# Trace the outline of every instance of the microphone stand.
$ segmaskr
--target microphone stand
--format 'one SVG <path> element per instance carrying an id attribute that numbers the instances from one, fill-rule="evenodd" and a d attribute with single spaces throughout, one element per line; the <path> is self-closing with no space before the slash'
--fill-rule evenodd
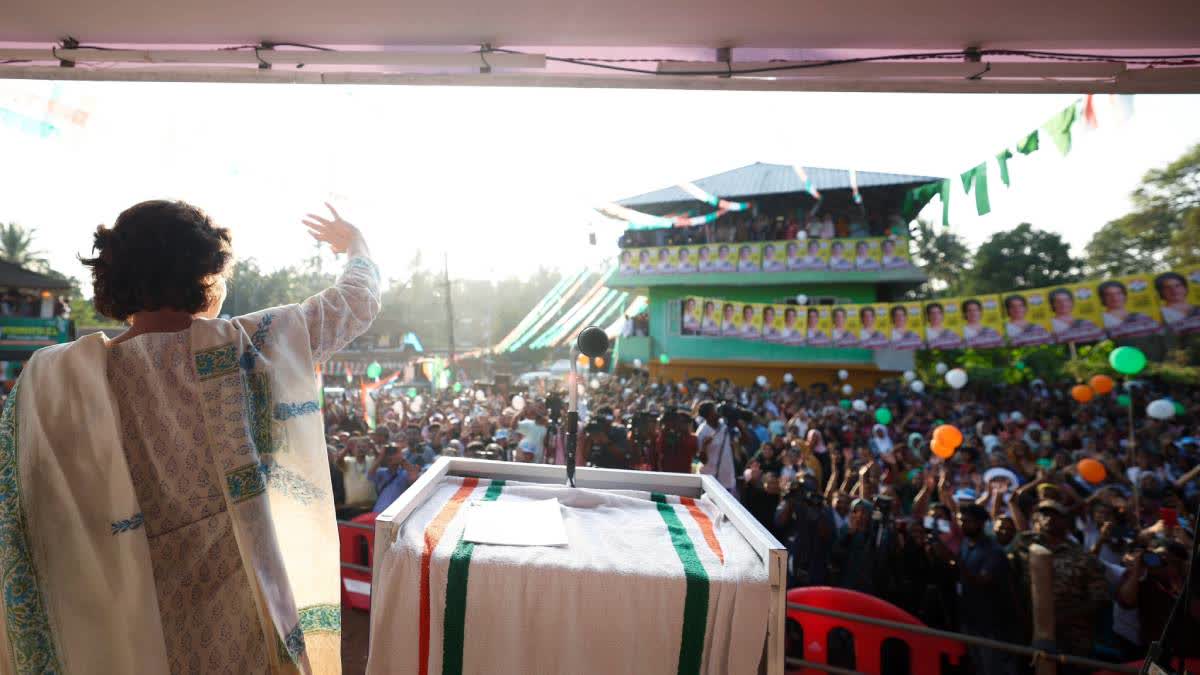
<path id="1" fill-rule="evenodd" d="M 576 452 L 579 422 L 578 403 L 578 370 L 577 362 L 580 352 L 577 345 L 573 345 L 570 352 L 570 375 L 568 387 L 568 410 L 566 414 L 564 446 L 565 446 L 567 479 L 569 487 L 575 487 Z"/>

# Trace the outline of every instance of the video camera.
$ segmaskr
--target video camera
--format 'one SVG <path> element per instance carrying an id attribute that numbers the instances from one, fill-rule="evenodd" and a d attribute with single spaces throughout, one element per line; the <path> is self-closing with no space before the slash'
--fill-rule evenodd
<path id="1" fill-rule="evenodd" d="M 752 412 L 731 402 L 723 402 L 718 407 L 718 415 L 722 417 L 730 428 L 736 428 L 738 421 L 748 423 L 753 421 L 754 416 Z"/>

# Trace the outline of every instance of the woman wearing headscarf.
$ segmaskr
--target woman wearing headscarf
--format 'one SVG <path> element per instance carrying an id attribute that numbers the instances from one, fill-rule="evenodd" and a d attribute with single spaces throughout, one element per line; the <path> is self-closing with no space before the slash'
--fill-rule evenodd
<path id="1" fill-rule="evenodd" d="M 889 436 L 887 428 L 882 424 L 876 423 L 872 428 L 872 432 L 868 442 L 869 447 L 875 456 L 879 456 L 892 451 L 894 445 Z"/>
<path id="2" fill-rule="evenodd" d="M 0 418 L 0 562 L 4 586 L 0 638 L 0 673 L 340 672 L 340 600 L 338 548 L 329 468 L 313 368 L 367 329 L 379 310 L 379 275 L 360 232 L 336 214 L 307 218 L 310 235 L 350 258 L 336 284 L 301 303 L 218 320 L 233 257 L 230 234 L 197 208 L 182 202 L 154 201 L 134 205 L 94 234 L 95 257 L 83 261 L 92 271 L 96 310 L 130 326 L 112 341 L 100 333 L 38 351 L 28 363 Z"/>

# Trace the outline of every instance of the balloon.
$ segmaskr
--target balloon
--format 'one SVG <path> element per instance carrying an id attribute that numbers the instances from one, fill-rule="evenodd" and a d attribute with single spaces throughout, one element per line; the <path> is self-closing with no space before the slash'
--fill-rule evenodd
<path id="1" fill-rule="evenodd" d="M 847 399 L 842 399 L 838 402 L 840 407 L 845 410 L 850 409 L 852 403 Z"/>
<path id="2" fill-rule="evenodd" d="M 925 384 L 920 380 L 914 380 L 910 385 L 911 390 L 915 393 L 920 394 L 924 392 L 925 388 Z"/>
<path id="3" fill-rule="evenodd" d="M 596 379 L 592 379 L 589 384 L 591 389 L 595 390 L 600 388 L 600 382 Z"/>
<path id="4" fill-rule="evenodd" d="M 946 382 L 954 389 L 960 389 L 967 384 L 968 378 L 966 371 L 960 368 L 956 368 L 946 373 L 945 376 Z"/>
<path id="5" fill-rule="evenodd" d="M 485 391 L 479 389 L 475 395 L 476 400 L 480 402 L 485 402 L 487 399 L 487 395 Z"/>
<path id="6" fill-rule="evenodd" d="M 597 356 L 593 361 L 595 367 L 599 368 L 603 368 L 605 364 L 605 359 L 601 356 Z"/>
<path id="7" fill-rule="evenodd" d="M 424 402 L 423 397 L 419 396 L 413 399 L 410 406 L 410 410 L 415 414 L 420 414 L 423 410 Z"/>
<path id="8" fill-rule="evenodd" d="M 634 359 L 633 361 L 633 365 L 635 369 L 641 369 L 643 365 L 642 359 L 638 358 L 640 359 Z"/>
<path id="9" fill-rule="evenodd" d="M 795 299 L 798 304 L 802 305 L 806 305 L 808 301 L 807 295 L 803 294 L 797 294 Z"/>
<path id="10" fill-rule="evenodd" d="M 760 375 L 756 377 L 756 384 L 760 387 L 766 387 L 768 384 L 768 378 L 764 375 Z"/>
<path id="11" fill-rule="evenodd" d="M 790 373 L 785 373 L 783 376 L 783 382 L 790 384 L 794 382 L 794 376 Z"/>
<path id="12" fill-rule="evenodd" d="M 1146 409 L 1147 415 L 1154 419 L 1163 420 L 1169 419 L 1175 415 L 1175 409 L 1174 405 L 1170 400 L 1164 399 L 1158 399 L 1149 403 Z"/>
<path id="13" fill-rule="evenodd" d="M 378 379 L 382 373 L 382 366 L 377 362 L 372 362 L 367 366 L 366 373 L 367 377 L 374 379 Z"/>
<path id="14" fill-rule="evenodd" d="M 1109 356 L 1109 362 L 1113 369 L 1122 374 L 1127 375 L 1134 375 L 1142 371 L 1146 365 L 1146 358 L 1143 352 L 1136 348 L 1125 346 L 1114 349 Z"/>
<path id="15" fill-rule="evenodd" d="M 853 391 L 853 387 L 849 384 L 844 384 L 841 390 L 844 395 L 847 396 L 851 395 Z"/>
<path id="16" fill-rule="evenodd" d="M 933 454 L 943 459 L 949 459 L 955 454 L 956 448 L 952 447 L 936 438 L 934 438 L 930 444 Z"/>
<path id="17" fill-rule="evenodd" d="M 455 382 L 452 388 L 454 393 L 459 393 L 462 391 L 463 387 L 462 383 L 458 382 Z"/>
<path id="18" fill-rule="evenodd" d="M 709 387 L 708 383 L 702 382 L 698 385 L 698 390 L 703 393 L 708 392 L 709 388 Z"/>
<path id="19" fill-rule="evenodd" d="M 514 396 L 511 401 L 511 406 L 518 412 L 523 410 L 526 404 L 524 397 L 518 394 Z"/>
<path id="20" fill-rule="evenodd" d="M 1173 401 L 1174 410 L 1176 415 L 1183 415 L 1187 412 L 1185 406 L 1179 402 Z"/>
<path id="21" fill-rule="evenodd" d="M 1079 461 L 1077 466 L 1077 470 L 1080 476 L 1089 483 L 1094 485 L 1102 483 L 1108 475 L 1105 466 L 1100 462 L 1091 458 L 1086 458 Z"/>
<path id="22" fill-rule="evenodd" d="M 844 380 L 848 379 L 849 373 L 844 369 L 840 369 L 837 373 L 839 380 Z"/>
<path id="23" fill-rule="evenodd" d="M 631 397 L 633 393 L 633 389 L 626 387 L 623 391 L 623 398 L 627 398 Z"/>
<path id="24" fill-rule="evenodd" d="M 588 367 L 590 360 L 588 356 L 584 354 L 579 354 L 576 359 L 576 363 L 578 367 L 583 368 Z"/>
<path id="25" fill-rule="evenodd" d="M 916 379 L 916 372 L 909 370 L 903 373 L 903 379 L 907 382 L 911 382 Z"/>
<path id="26" fill-rule="evenodd" d="M 1092 400 L 1094 393 L 1091 387 L 1087 385 L 1078 384 L 1071 388 L 1071 395 L 1073 399 L 1080 403 L 1086 403 Z"/>
<path id="27" fill-rule="evenodd" d="M 948 366 L 942 362 L 938 362 L 935 366 L 935 372 L 939 375 L 944 375 L 948 370 Z"/>
<path id="28" fill-rule="evenodd" d="M 407 395 L 409 398 L 413 398 L 417 396 L 417 389 L 414 387 L 410 387 L 407 391 Z"/>
<path id="29" fill-rule="evenodd" d="M 861 412 L 865 412 L 868 408 L 867 404 L 864 400 L 860 399 L 855 399 L 852 403 L 852 407 L 854 411 Z"/>
<path id="30" fill-rule="evenodd" d="M 1115 384 L 1111 377 L 1101 374 L 1093 376 L 1089 381 L 1089 384 L 1096 394 L 1103 395 L 1110 393 L 1114 388 Z"/>
<path id="31" fill-rule="evenodd" d="M 1026 366 L 1026 364 L 1022 361 L 1017 361 L 1014 363 L 1014 367 L 1018 370 L 1025 370 Z"/>
<path id="32" fill-rule="evenodd" d="M 879 424 L 888 425 L 893 419 L 893 415 L 889 409 L 882 406 L 875 411 L 875 416 L 876 420 Z"/>
<path id="33" fill-rule="evenodd" d="M 943 424 L 935 429 L 933 435 L 934 441 L 939 441 L 951 448 L 957 448 L 963 443 L 963 436 L 961 431 L 953 425 Z"/>
<path id="34" fill-rule="evenodd" d="M 661 364 L 665 365 L 670 363 L 670 359 L 668 355 L 664 353 L 660 355 L 659 359 Z"/>
<path id="35" fill-rule="evenodd" d="M 1130 395 L 1122 394 L 1117 396 L 1117 403 L 1119 407 L 1127 407 L 1131 404 L 1131 400 Z"/>

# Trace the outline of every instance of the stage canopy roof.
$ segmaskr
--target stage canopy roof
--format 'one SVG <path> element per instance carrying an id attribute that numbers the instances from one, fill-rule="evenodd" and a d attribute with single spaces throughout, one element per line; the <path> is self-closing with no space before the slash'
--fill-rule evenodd
<path id="1" fill-rule="evenodd" d="M 213 0 L 206 2 L 123 0 L 99 3 L 83 0 L 8 0 L 0 30 L 0 77 L 62 79 L 441 84 L 542 86 L 879 91 L 1049 91 L 1134 93 L 1200 91 L 1200 69 L 1191 56 L 1200 54 L 1200 7 L 1195 0 L 1148 0 L 1139 3 L 1087 0 L 1011 0 L 1007 2 L 963 3 L 952 0 L 865 0 L 849 3 L 784 0 L 569 0 L 447 0 L 440 2 L 357 0 Z M 132 52 L 63 49 L 68 35 L 83 44 Z M 1028 51 L 1086 54 L 1101 58 L 1067 59 Z M 290 41 L 332 49 L 324 52 L 282 46 Z M 557 60 L 591 56 L 588 66 Z M 1173 60 L 1128 59 L 1170 54 Z M 521 52 L 482 51 L 481 45 Z M 59 60 L 76 63 L 76 68 L 59 68 Z"/>

